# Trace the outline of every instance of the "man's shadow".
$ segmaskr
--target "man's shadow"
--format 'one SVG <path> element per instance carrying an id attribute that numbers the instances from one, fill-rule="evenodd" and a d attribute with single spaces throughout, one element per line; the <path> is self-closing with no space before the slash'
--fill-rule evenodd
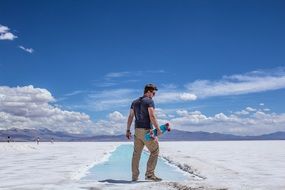
<path id="1" fill-rule="evenodd" d="M 130 184 L 139 183 L 150 182 L 148 181 L 136 181 L 124 180 L 110 179 L 104 179 L 106 180 L 102 180 L 98 182 L 104 182 L 116 184 Z"/>

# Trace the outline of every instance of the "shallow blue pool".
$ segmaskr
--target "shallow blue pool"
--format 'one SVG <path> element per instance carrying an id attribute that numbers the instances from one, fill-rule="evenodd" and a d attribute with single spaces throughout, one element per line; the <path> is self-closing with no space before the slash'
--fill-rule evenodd
<path id="1" fill-rule="evenodd" d="M 98 181 L 117 182 L 126 182 L 131 180 L 131 162 L 133 150 L 133 145 L 121 145 L 113 152 L 108 161 L 97 165 L 90 169 L 87 175 L 82 180 L 94 180 Z M 175 166 L 169 164 L 165 161 L 159 157 L 156 169 L 156 175 L 160 177 L 164 180 L 171 181 L 183 181 L 188 179 L 187 174 Z M 140 162 L 140 173 L 139 180 L 144 180 L 146 166 L 149 155 L 147 152 L 143 151 Z"/>

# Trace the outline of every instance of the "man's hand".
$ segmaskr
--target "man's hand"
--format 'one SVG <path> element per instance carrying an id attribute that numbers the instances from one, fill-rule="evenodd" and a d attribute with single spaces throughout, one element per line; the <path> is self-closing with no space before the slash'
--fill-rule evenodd
<path id="1" fill-rule="evenodd" d="M 162 134 L 162 130 L 161 132 L 160 128 L 157 128 L 157 136 L 161 136 Z"/>
<path id="2" fill-rule="evenodd" d="M 126 138 L 130 139 L 131 138 L 131 134 L 130 130 L 127 130 L 126 133 Z"/>

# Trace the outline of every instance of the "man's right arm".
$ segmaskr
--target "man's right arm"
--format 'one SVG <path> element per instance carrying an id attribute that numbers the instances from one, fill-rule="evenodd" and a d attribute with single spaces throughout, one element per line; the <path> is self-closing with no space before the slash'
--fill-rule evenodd
<path id="1" fill-rule="evenodd" d="M 127 126 L 126 136 L 129 140 L 131 136 L 131 134 L 130 129 L 133 121 L 134 115 L 134 110 L 132 109 L 130 109 L 130 112 L 128 117 Z"/>
<path id="2" fill-rule="evenodd" d="M 134 115 L 134 110 L 132 109 L 130 109 L 130 112 L 128 117 L 127 126 L 127 130 L 130 130 L 131 125 L 133 121 Z"/>

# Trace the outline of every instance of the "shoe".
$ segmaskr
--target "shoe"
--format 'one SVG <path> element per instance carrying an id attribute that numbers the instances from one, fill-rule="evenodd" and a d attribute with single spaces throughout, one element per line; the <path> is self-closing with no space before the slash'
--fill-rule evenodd
<path id="1" fill-rule="evenodd" d="M 146 176 L 145 179 L 145 180 L 149 180 L 159 182 L 157 181 L 162 181 L 162 179 L 154 175 L 150 176 Z"/>
<path id="2" fill-rule="evenodd" d="M 132 182 L 134 182 L 138 181 L 138 178 L 132 178 Z"/>

